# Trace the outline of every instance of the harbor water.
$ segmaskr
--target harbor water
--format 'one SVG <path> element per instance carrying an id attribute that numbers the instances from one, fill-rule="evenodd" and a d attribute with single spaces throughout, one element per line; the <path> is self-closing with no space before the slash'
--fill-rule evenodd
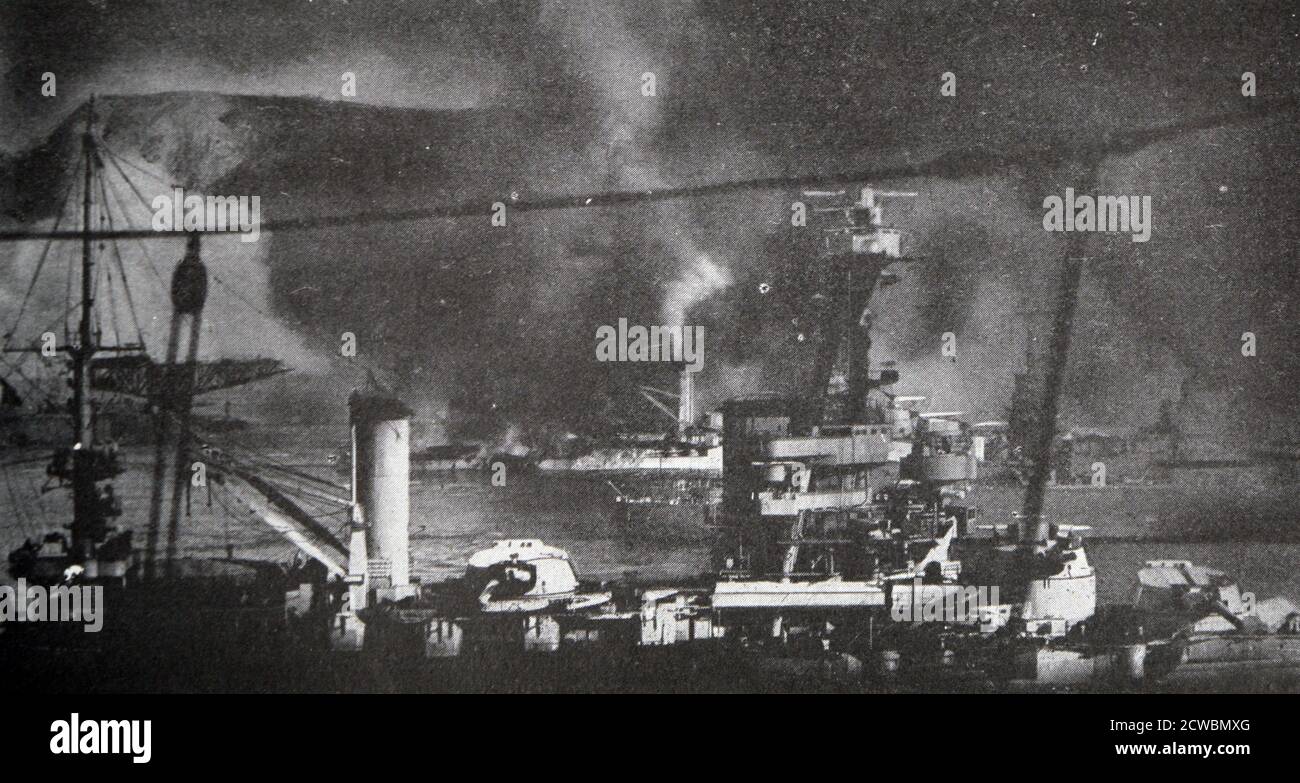
<path id="1" fill-rule="evenodd" d="M 495 486 L 486 472 L 420 474 L 412 483 L 411 542 L 415 576 L 427 582 L 461 575 L 468 556 L 502 538 L 538 538 L 567 550 L 584 579 L 671 579 L 707 573 L 715 530 L 704 523 L 704 515 L 683 510 L 628 519 L 613 502 L 614 491 L 602 481 L 507 472 L 505 486 Z M 1125 602 L 1132 599 L 1138 570 L 1147 559 L 1185 559 L 1227 572 L 1262 600 L 1280 594 L 1300 604 L 1300 516 L 1288 487 L 1253 472 L 1179 475 L 1173 485 L 1049 489 L 1046 512 L 1058 524 L 1089 525 L 1088 552 L 1098 571 L 1098 603 Z M 297 551 L 226 491 L 217 478 L 204 487 L 190 487 L 177 523 L 178 551 L 187 556 L 292 560 Z M 0 489 L 0 544 L 7 552 L 24 540 L 62 526 L 71 516 L 68 490 L 39 491 L 45 480 L 45 451 L 5 451 L 4 487 Z M 282 428 L 264 433 L 248 448 L 270 460 L 347 485 L 347 474 L 327 462 L 347 433 L 333 428 Z M 113 482 L 125 511 L 115 524 L 136 530 L 136 547 L 144 544 L 150 504 L 153 449 L 124 448 L 127 471 Z M 1012 522 L 1024 489 L 1013 485 L 980 485 L 973 491 L 983 524 Z M 345 540 L 347 517 L 336 505 L 303 503 L 323 525 Z M 171 499 L 165 498 L 161 529 L 166 531 Z"/>

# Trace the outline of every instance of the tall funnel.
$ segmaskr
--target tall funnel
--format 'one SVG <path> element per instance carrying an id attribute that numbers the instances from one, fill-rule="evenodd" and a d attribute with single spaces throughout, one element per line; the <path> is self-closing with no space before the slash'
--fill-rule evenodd
<path id="1" fill-rule="evenodd" d="M 402 402 L 380 391 L 371 388 L 353 392 L 349 399 L 350 417 L 354 440 L 354 462 L 356 498 L 366 525 L 366 547 L 369 561 L 367 570 L 371 587 L 380 598 L 398 599 L 414 593 L 410 578 L 409 535 L 409 451 L 411 410 Z"/>
<path id="2" fill-rule="evenodd" d="M 695 406 L 693 373 L 686 369 L 682 369 L 679 377 L 678 412 L 678 433 L 684 433 L 686 429 L 694 425 L 695 421 Z"/>

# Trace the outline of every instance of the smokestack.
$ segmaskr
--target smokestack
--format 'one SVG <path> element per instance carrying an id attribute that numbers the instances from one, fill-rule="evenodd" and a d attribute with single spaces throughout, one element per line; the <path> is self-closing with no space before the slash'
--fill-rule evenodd
<path id="1" fill-rule="evenodd" d="M 1041 366 L 1042 382 L 1035 420 L 1026 449 L 1030 464 L 1029 484 L 1022 502 L 1026 529 L 1021 543 L 1029 549 L 1051 538 L 1049 523 L 1043 514 L 1046 488 L 1050 476 L 1060 394 L 1064 381 L 1084 262 L 1087 258 L 1088 236 L 1086 232 L 1067 233 L 1065 257 L 1061 263 L 1055 293 L 1056 309 L 1046 355 L 1035 358 Z M 1089 189 L 1098 179 L 1098 162 L 1094 160 L 1077 179 Z"/>
<path id="2" fill-rule="evenodd" d="M 683 434 L 687 428 L 695 424 L 695 409 L 693 373 L 686 369 L 682 369 L 679 375 L 679 389 L 678 430 L 679 434 Z"/>
<path id="3" fill-rule="evenodd" d="M 410 581 L 409 534 L 409 450 L 411 410 L 400 401 L 377 390 L 358 390 L 349 399 L 350 417 L 354 441 L 355 494 L 365 523 L 369 581 L 378 598 L 396 600 L 414 594 L 415 590 Z"/>

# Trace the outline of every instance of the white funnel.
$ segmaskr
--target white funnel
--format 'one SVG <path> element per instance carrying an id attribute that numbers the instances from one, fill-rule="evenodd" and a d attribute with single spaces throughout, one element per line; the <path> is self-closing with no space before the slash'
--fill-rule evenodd
<path id="1" fill-rule="evenodd" d="M 409 477 L 410 409 L 398 400 L 381 394 L 358 391 L 349 400 L 354 440 L 354 466 L 356 501 L 360 505 L 366 528 L 369 583 L 380 598 L 397 599 L 415 593 L 410 578 L 409 529 Z"/>
<path id="2" fill-rule="evenodd" d="M 695 424 L 695 406 L 693 373 L 684 368 L 680 373 L 679 385 L 678 428 L 679 433 L 683 433 L 688 428 Z"/>

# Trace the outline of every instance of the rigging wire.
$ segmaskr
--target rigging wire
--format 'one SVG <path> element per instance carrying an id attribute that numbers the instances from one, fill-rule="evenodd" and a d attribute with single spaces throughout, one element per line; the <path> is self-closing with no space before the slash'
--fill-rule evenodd
<path id="1" fill-rule="evenodd" d="M 95 309 L 92 316 L 96 332 L 102 334 L 107 319 L 119 346 L 121 342 L 121 328 L 113 270 L 115 263 L 138 337 L 143 341 L 143 332 L 139 325 L 139 316 L 133 301 L 120 245 L 115 237 L 116 225 L 113 210 L 114 204 L 125 218 L 127 213 L 120 195 L 101 164 L 88 189 L 79 177 L 70 177 L 53 227 L 56 231 L 64 222 L 74 190 L 82 199 L 98 187 L 100 202 L 97 206 L 99 251 L 104 254 L 104 261 L 90 282 L 91 289 L 88 293 L 92 300 L 105 300 L 110 311 L 104 315 L 102 306 Z M 268 483 L 292 497 L 308 511 L 304 516 L 313 519 L 329 518 L 349 512 L 347 507 L 325 510 L 320 501 L 320 493 L 307 494 L 308 479 L 337 492 L 342 490 L 323 480 L 301 474 L 279 465 L 267 465 L 269 469 L 277 470 L 289 476 Z M 42 252 L 13 329 L 5 338 L 6 345 L 16 334 L 43 269 L 51 257 L 52 248 L 48 242 Z M 65 292 L 66 309 L 53 322 L 63 321 L 65 338 L 71 344 L 72 327 L 68 316 L 78 309 L 80 303 L 72 303 L 75 261 L 69 261 Z M 9 471 L 5 470 L 6 491 L 19 514 L 15 517 L 27 535 L 30 515 L 18 501 Z M 110 161 L 138 199 L 145 203 L 139 189 L 118 164 L 119 160 L 141 172 L 141 168 L 113 154 Z M 271 317 L 223 280 L 218 283 L 251 309 L 266 317 Z M 162 279 L 144 243 L 138 242 L 154 276 Z M 219 491 L 214 497 L 232 519 L 243 519 L 231 510 Z M 14 370 L 28 383 L 40 390 L 36 383 L 22 373 L 21 366 Z M 106 252 L 105 235 L 113 241 L 112 256 Z M 223 536 L 228 547 L 230 543 L 228 523 Z M 83 226 L 83 234 L 94 229 Z M 342 501 L 333 501 L 332 506 L 342 505 Z"/>
<path id="2" fill-rule="evenodd" d="M 290 495 L 318 508 L 324 504 L 351 508 L 351 502 L 342 498 L 320 497 L 327 492 L 347 494 L 350 490 L 326 479 L 296 470 L 285 465 L 275 458 L 259 454 L 240 444 L 231 445 L 227 443 L 219 446 L 228 459 L 240 467 L 256 469 L 263 480 Z M 213 443 L 214 439 L 196 431 L 193 440 Z M 269 472 L 285 477 L 274 478 L 264 474 Z M 321 488 L 309 489 L 313 484 Z"/>
<path id="3" fill-rule="evenodd" d="M 101 140 L 98 140 L 98 147 L 104 151 L 107 155 L 170 188 L 176 185 L 158 174 L 150 171 L 141 166 L 134 163 L 124 155 L 117 152 L 111 147 Z"/>
<path id="4" fill-rule="evenodd" d="M 283 469 L 274 464 L 261 462 L 246 455 L 242 460 L 238 461 L 240 467 L 256 469 L 262 479 L 287 492 L 296 496 L 313 498 L 312 503 L 320 502 L 319 494 L 308 496 L 305 483 L 293 483 L 294 479 L 290 478 L 279 478 L 265 475 L 266 472 L 283 473 Z M 343 500 L 339 499 L 334 505 L 341 505 Z"/>
<path id="5" fill-rule="evenodd" d="M 277 532 L 268 531 L 259 514 L 241 498 L 224 482 L 213 482 L 213 500 L 225 514 L 212 514 L 213 519 L 206 525 L 210 527 L 217 525 L 216 517 L 220 516 L 223 524 L 222 536 L 230 543 L 229 527 L 228 522 L 233 520 L 242 530 L 258 534 L 257 538 L 251 541 L 245 540 L 244 545 L 251 548 L 264 548 L 276 544 L 283 545 L 287 543 Z M 335 516 L 341 512 L 335 512 L 327 514 L 307 514 L 302 511 L 302 516 L 314 520 Z"/>
<path id="6" fill-rule="evenodd" d="M 153 209 L 150 201 L 144 197 L 133 181 L 122 169 L 115 156 L 109 154 L 108 158 L 121 178 L 125 181 L 128 186 L 143 206 L 147 213 L 151 213 Z"/>
<path id="7" fill-rule="evenodd" d="M 41 398 L 50 407 L 57 408 L 59 404 L 58 400 L 51 394 L 45 385 L 29 377 L 23 369 L 23 362 L 26 357 L 15 362 L 10 360 L 5 353 L 0 352 L 0 363 L 26 383 L 30 391 Z M 60 321 L 64 321 L 70 313 L 76 310 L 78 305 L 74 304 L 52 320 L 43 328 L 38 330 L 38 335 L 50 331 L 56 327 Z"/>
<path id="8" fill-rule="evenodd" d="M 267 312 L 253 302 L 209 267 L 208 274 L 213 281 L 252 312 L 271 321 L 278 322 L 282 320 Z M 130 164 L 112 150 L 105 147 L 110 163 L 147 212 L 153 209 L 134 181 L 122 168 L 119 161 Z M 164 279 L 153 263 L 152 258 L 141 237 L 132 235 L 144 253 L 151 270 L 160 281 Z M 359 364 L 373 376 L 379 377 L 388 375 L 365 361 L 352 356 L 348 364 Z M 127 214 L 116 188 L 112 187 L 114 198 L 125 222 Z M 325 353 L 338 362 L 341 358 L 331 352 Z"/>
<path id="9" fill-rule="evenodd" d="M 52 319 L 37 333 L 42 333 L 50 331 L 58 325 L 60 321 L 64 320 L 72 313 L 78 309 L 80 305 L 78 303 L 74 303 L 62 313 Z"/>
<path id="10" fill-rule="evenodd" d="M 112 281 L 112 267 L 106 260 L 102 260 L 96 267 L 95 284 L 96 294 L 94 298 L 97 322 L 102 317 L 107 319 L 113 332 L 116 345 L 122 345 L 117 325 L 117 306 Z M 99 187 L 100 194 L 99 209 L 99 223 L 101 227 L 108 225 L 107 210 L 106 204 L 102 198 L 103 187 L 102 175 L 95 180 Z M 102 288 L 106 289 L 105 297 L 108 311 L 106 317 L 101 313 L 102 309 L 99 305 L 98 291 Z M 105 239 L 100 239 L 97 248 L 102 259 L 107 257 Z M 102 275 L 103 283 L 99 282 Z"/>
<path id="11" fill-rule="evenodd" d="M 281 499 L 288 502 L 297 509 L 294 517 L 315 521 L 337 517 L 351 512 L 351 503 L 338 500 L 322 500 L 318 494 L 304 494 L 304 489 L 298 485 L 286 484 L 284 480 L 268 474 L 273 472 L 273 466 L 256 464 L 254 460 L 237 458 L 226 453 L 233 466 L 256 472 L 259 479 L 281 495 Z M 336 542 L 343 541 L 345 537 L 335 536 Z M 238 473 L 233 473 L 232 478 L 238 478 Z M 253 491 L 263 493 L 254 486 Z M 268 497 L 274 506 L 275 501 Z M 244 501 L 238 500 L 242 506 Z"/>
<path id="12" fill-rule="evenodd" d="M 143 349 L 145 345 L 145 337 L 140 325 L 137 312 L 121 255 L 120 244 L 117 239 L 112 239 L 112 245 L 113 253 L 128 307 L 136 333 L 136 339 Z M 111 231 L 115 224 L 110 206 L 106 182 L 107 176 L 100 176 L 100 188 L 104 204 L 108 225 Z M 108 276 L 111 282 L 111 268 Z"/>
<path id="13" fill-rule="evenodd" d="M 208 275 L 215 283 L 251 312 L 270 321 L 278 322 L 282 320 L 257 305 L 234 286 L 228 283 L 209 266 Z M 152 208 L 132 178 L 122 168 L 118 163 L 131 163 L 111 149 L 106 147 L 107 156 L 114 169 L 137 199 L 147 210 Z M 137 237 L 136 241 L 144 253 L 151 270 L 161 282 L 162 276 L 154 264 L 147 248 L 143 241 Z M 386 374 L 365 361 L 354 358 L 350 364 L 359 364 L 370 374 L 378 377 Z M 127 214 L 121 199 L 113 183 L 109 183 L 119 212 L 123 215 L 124 223 Z M 331 352 L 326 353 L 334 359 L 340 359 Z M 137 332 L 143 334 L 139 328 L 137 319 Z M 160 177 L 153 177 L 162 181 Z"/>
<path id="14" fill-rule="evenodd" d="M 314 484 L 325 489 L 314 490 L 322 494 L 326 489 L 340 494 L 347 492 L 345 488 L 322 479 L 306 476 L 279 465 L 262 463 L 256 466 L 271 470 L 287 477 L 279 480 L 286 482 L 299 482 L 291 486 L 310 487 Z M 348 501 L 340 499 L 326 501 L 337 505 L 346 504 Z"/>
<path id="15" fill-rule="evenodd" d="M 13 488 L 9 468 L 6 466 L 0 469 L 3 471 L 5 483 L 11 506 L 14 510 L 13 517 L 21 529 L 25 539 L 32 539 L 31 531 L 28 526 L 27 513 L 25 506 L 20 503 Z"/>
<path id="16" fill-rule="evenodd" d="M 34 498 L 45 528 L 50 526 L 50 521 L 48 513 L 44 503 L 41 491 L 36 485 L 34 479 L 29 478 L 28 485 L 31 494 Z"/>
<path id="17" fill-rule="evenodd" d="M 46 386 L 28 376 L 23 369 L 21 359 L 17 362 L 11 362 L 4 353 L 0 353 L 0 364 L 2 364 L 28 385 L 30 391 L 42 398 L 46 405 L 54 408 L 58 408 L 58 401 L 48 390 Z M 76 304 L 55 318 L 43 329 L 38 333 L 43 333 L 51 330 L 72 311 L 76 309 Z"/>
<path id="18" fill-rule="evenodd" d="M 278 480 L 284 482 L 299 482 L 291 485 L 299 495 L 303 490 L 298 488 L 314 484 L 324 488 L 315 490 L 318 494 L 327 490 L 338 493 L 344 493 L 349 492 L 346 488 L 326 480 L 290 469 L 269 458 L 241 449 L 242 453 L 241 458 L 245 465 L 267 471 L 271 471 L 288 476 Z M 349 502 L 340 499 L 328 501 L 336 505 L 341 505 Z M 268 477 L 267 481 L 276 481 Z"/>
<path id="19" fill-rule="evenodd" d="M 123 345 L 120 334 L 117 313 L 117 304 L 113 281 L 112 268 L 105 264 L 102 265 L 104 270 L 105 284 L 109 306 L 109 320 L 112 331 L 114 337 L 115 345 L 119 346 Z"/>
<path id="20" fill-rule="evenodd" d="M 150 270 L 159 281 L 165 283 L 164 279 L 155 264 L 146 244 L 138 236 L 133 240 L 140 249 L 143 256 Z M 129 214 L 125 207 L 124 203 L 125 199 L 121 197 L 117 190 L 116 186 L 109 182 L 108 187 L 113 202 L 117 207 L 118 211 L 122 214 L 124 222 L 128 222 Z"/>
<path id="21" fill-rule="evenodd" d="M 10 361 L 4 354 L 0 354 L 0 363 L 3 363 L 5 367 L 14 373 L 19 378 L 28 385 L 30 391 L 43 398 L 46 403 L 57 406 L 57 400 L 53 398 L 43 385 L 29 377 L 24 371 L 20 363 Z"/>
<path id="22" fill-rule="evenodd" d="M 227 442 L 219 444 L 223 451 L 242 453 L 247 460 L 263 462 L 273 466 L 298 478 L 317 483 L 327 488 L 339 491 L 347 491 L 346 488 L 331 481 L 311 474 L 296 470 L 288 464 L 283 463 L 272 457 L 257 452 L 245 443 L 225 441 Z M 208 438 L 204 437 L 209 442 L 216 442 L 221 439 Z"/>
<path id="23" fill-rule="evenodd" d="M 8 348 L 13 337 L 16 333 L 47 260 L 52 240 L 44 246 L 22 301 L 13 325 L 4 338 L 3 348 Z M 65 217 L 73 189 L 77 182 L 77 178 L 71 177 L 64 194 L 59 211 L 53 226 L 56 231 Z M 64 171 L 65 178 L 72 169 L 70 167 Z"/>
<path id="24" fill-rule="evenodd" d="M 23 369 L 22 360 L 15 362 L 10 361 L 4 353 L 0 353 L 0 363 L 28 385 L 30 391 L 41 398 L 45 404 L 53 409 L 57 409 L 59 404 L 58 399 L 52 395 L 46 386 L 28 376 Z M 51 321 L 46 327 L 37 333 L 43 333 L 52 330 L 60 321 L 65 319 L 73 311 L 77 309 L 78 305 L 74 305 Z"/>
<path id="25" fill-rule="evenodd" d="M 121 256 L 120 249 L 116 240 L 114 240 L 113 248 L 119 275 L 128 307 L 136 334 L 136 339 L 142 351 L 147 351 L 147 341 L 139 320 L 137 310 Z"/>

